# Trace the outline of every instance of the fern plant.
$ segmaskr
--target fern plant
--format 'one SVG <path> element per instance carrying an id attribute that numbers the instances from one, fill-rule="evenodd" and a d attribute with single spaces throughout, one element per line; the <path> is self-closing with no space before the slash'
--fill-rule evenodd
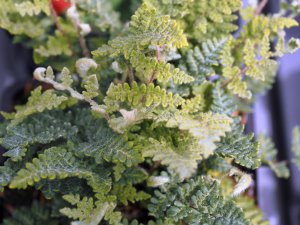
<path id="1" fill-rule="evenodd" d="M 0 26 L 15 36 L 15 40 L 33 49 L 33 55 L 37 68 L 32 75 L 42 84 L 33 90 L 26 104 L 15 107 L 15 113 L 1 112 L 5 120 L 0 126 L 0 143 L 6 150 L 4 163 L 0 168 L 0 189 L 3 193 L 0 197 L 20 189 L 22 193 L 35 193 L 32 203 L 19 209 L 10 210 L 11 218 L 4 219 L 3 224 L 70 224 L 74 225 L 125 224 L 173 225 L 194 224 L 267 224 L 262 214 L 246 191 L 252 184 L 251 172 L 264 163 L 270 166 L 279 177 L 288 177 L 288 171 L 284 163 L 276 163 L 276 151 L 270 140 L 262 136 L 256 140 L 253 134 L 244 134 L 245 118 L 257 95 L 271 87 L 277 67 L 276 59 L 299 48 L 299 41 L 294 38 L 284 43 L 284 29 L 299 25 L 292 17 L 297 10 L 293 8 L 293 15 L 284 16 L 290 8 L 285 5 L 278 15 L 261 15 L 262 5 L 243 6 L 240 0 L 202 0 L 160 0 L 128 1 L 124 10 L 125 1 L 81 0 L 66 1 L 62 0 L 0 0 Z M 245 21 L 244 26 L 236 26 L 239 17 Z M 275 51 L 270 48 L 270 42 L 276 42 Z M 128 17 L 129 8 L 137 10 Z M 295 151 L 298 157 L 297 143 L 298 137 L 295 141 Z M 295 129 L 295 137 L 300 133 Z"/>

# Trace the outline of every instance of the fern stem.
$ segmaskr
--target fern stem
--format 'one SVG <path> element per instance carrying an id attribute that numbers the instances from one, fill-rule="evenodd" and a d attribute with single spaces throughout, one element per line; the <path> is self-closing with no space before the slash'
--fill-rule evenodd
<path id="1" fill-rule="evenodd" d="M 156 46 L 156 58 L 158 62 L 160 61 L 161 57 L 160 50 L 159 46 Z M 150 78 L 147 83 L 148 85 L 154 81 L 156 77 L 156 71 L 154 70 L 151 77 Z"/>
<path id="2" fill-rule="evenodd" d="M 100 105 L 95 101 L 92 99 L 87 97 L 73 89 L 55 81 L 45 76 L 44 74 L 46 70 L 47 69 L 42 68 L 38 68 L 34 73 L 34 78 L 40 81 L 53 85 L 53 86 L 56 90 L 67 91 L 69 92 L 72 97 L 77 99 L 81 101 L 85 101 L 85 102 L 89 103 L 93 111 L 95 111 L 99 113 L 107 120 L 109 120 L 109 116 L 106 111 L 104 107 Z"/>
<path id="3" fill-rule="evenodd" d="M 78 29 L 79 37 L 79 41 L 81 48 L 83 52 L 83 55 L 87 58 L 91 58 L 90 50 L 89 50 L 85 39 L 80 33 L 80 28 Z"/>
<path id="4" fill-rule="evenodd" d="M 128 71 L 128 76 L 129 82 L 131 85 L 134 81 L 134 77 L 133 70 L 131 66 L 129 66 Z"/>
<path id="5" fill-rule="evenodd" d="M 85 38 L 84 37 L 81 33 L 81 29 L 80 25 L 79 16 L 73 16 L 75 17 L 71 17 L 71 18 L 73 25 L 77 31 L 78 35 L 79 43 L 82 50 L 83 56 L 87 58 L 91 58 L 91 54 L 86 42 Z M 76 4 L 73 0 L 72 2 L 72 7 L 74 7 L 75 11 L 76 14 L 78 15 Z"/>

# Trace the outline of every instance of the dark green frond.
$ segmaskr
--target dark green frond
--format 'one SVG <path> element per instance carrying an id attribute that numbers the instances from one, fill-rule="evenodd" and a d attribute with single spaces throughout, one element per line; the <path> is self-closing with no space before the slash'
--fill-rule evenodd
<path id="1" fill-rule="evenodd" d="M 245 218 L 242 210 L 235 205 L 233 201 L 224 199 L 220 191 L 220 187 L 216 181 L 209 181 L 202 177 L 197 178 L 186 181 L 188 182 L 171 184 L 162 187 L 160 191 L 156 191 L 154 197 L 152 197 L 151 202 L 148 207 L 152 215 L 157 218 L 170 219 L 176 222 L 180 221 L 191 225 L 202 224 L 239 225 L 245 225 L 250 223 Z"/>
<path id="2" fill-rule="evenodd" d="M 236 122 L 231 132 L 228 132 L 225 137 L 223 137 L 218 145 L 216 152 L 218 155 L 226 157 L 233 158 L 236 163 L 251 169 L 255 169 L 259 167 L 260 163 L 260 158 L 258 152 L 259 147 L 259 143 L 254 139 L 254 134 L 243 134 L 244 127 Z"/>

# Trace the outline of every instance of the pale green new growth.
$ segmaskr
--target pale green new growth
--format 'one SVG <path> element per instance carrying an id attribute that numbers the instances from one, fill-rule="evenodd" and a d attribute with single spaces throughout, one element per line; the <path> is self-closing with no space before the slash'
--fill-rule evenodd
<path id="1" fill-rule="evenodd" d="M 66 195 L 62 197 L 67 201 L 74 206 L 76 206 L 76 208 L 66 208 L 66 207 L 60 210 L 61 213 L 75 220 L 79 218 L 79 221 L 72 222 L 72 224 L 85 225 L 98 225 L 103 219 L 106 213 L 110 210 L 116 208 L 114 207 L 116 206 L 111 203 L 107 202 L 103 202 L 103 203 L 99 201 L 94 202 L 93 198 L 84 197 L 81 199 L 79 195 Z"/>
<path id="2" fill-rule="evenodd" d="M 101 56 L 108 55 L 112 57 L 116 57 L 122 55 L 131 63 L 138 73 L 137 76 L 142 80 L 146 82 L 152 82 L 153 79 L 157 79 L 161 82 L 166 82 L 172 78 L 175 83 L 189 83 L 194 79 L 178 69 L 174 69 L 172 65 L 167 63 L 160 58 L 160 54 L 161 48 L 171 47 L 176 48 L 186 47 L 188 43 L 183 31 L 177 23 L 168 16 L 162 16 L 158 15 L 157 10 L 149 5 L 144 3 L 132 17 L 129 27 L 128 32 L 121 36 L 109 41 L 108 45 L 104 45 L 92 54 Z M 148 55 L 145 52 L 151 51 L 151 47 L 155 47 L 154 56 Z"/>
<path id="3" fill-rule="evenodd" d="M 113 189 L 112 192 L 118 199 L 121 202 L 126 206 L 130 203 L 129 202 L 133 203 L 145 200 L 147 200 L 152 196 L 143 191 L 137 191 L 137 190 L 132 184 L 126 185 L 120 184 L 116 184 Z"/>
<path id="4" fill-rule="evenodd" d="M 106 104 L 108 112 L 113 112 L 120 108 L 120 103 L 125 102 L 130 106 L 135 107 L 139 105 L 142 105 L 146 107 L 150 107 L 152 105 L 160 105 L 165 108 L 168 107 L 176 107 L 180 105 L 185 101 L 178 95 L 174 95 L 169 92 L 169 93 L 164 89 L 160 88 L 160 86 L 156 86 L 152 83 L 148 85 L 143 84 L 139 86 L 135 81 L 130 88 L 130 86 L 128 83 L 122 84 L 117 85 L 111 84 L 107 92 L 107 95 L 104 101 Z"/>
<path id="5" fill-rule="evenodd" d="M 41 9 L 42 8 L 38 7 L 33 10 L 25 9 L 24 8 L 19 6 L 19 0 L 18 3 L 14 0 L 1 0 L 0 3 L 1 6 L 0 11 L 0 27 L 5 29 L 9 31 L 11 33 L 16 35 L 20 35 L 22 34 L 26 35 L 31 38 L 35 38 L 40 36 L 43 34 L 44 30 L 43 25 L 39 22 L 38 18 L 24 17 L 19 13 L 20 9 L 22 14 L 27 13 L 32 11 L 37 12 L 41 10 Z M 44 2 L 46 2 L 46 0 L 45 0 L 38 1 L 42 4 L 43 8 L 43 10 L 49 10 L 45 8 L 44 7 Z"/>
<path id="6" fill-rule="evenodd" d="M 163 14 L 168 14 L 175 18 L 179 19 L 189 37 L 199 42 L 205 41 L 215 37 L 220 38 L 227 34 L 229 34 L 234 31 L 238 28 L 234 23 L 237 18 L 237 16 L 233 14 L 240 9 L 243 3 L 239 0 L 223 0 L 221 6 L 219 0 L 178 0 L 174 1 L 166 0 L 168 1 L 154 0 L 148 0 L 145 2 L 151 2 Z"/>
<path id="7" fill-rule="evenodd" d="M 11 119 L 19 123 L 20 122 L 28 116 L 35 113 L 40 112 L 40 113 L 47 109 L 49 110 L 55 108 L 59 107 L 64 101 L 68 100 L 68 98 L 64 96 L 58 96 L 55 92 L 54 90 L 47 90 L 44 92 L 42 92 L 42 87 L 39 87 L 32 91 L 27 103 L 23 106 L 17 106 L 16 109 L 16 113 L 8 114 L 3 114 L 7 119 Z"/>
<path id="8" fill-rule="evenodd" d="M 229 82 L 228 87 L 233 93 L 238 95 L 243 98 L 251 98 L 252 94 L 251 93 L 247 88 L 247 84 L 241 80 L 241 74 L 242 76 L 240 69 L 236 66 L 234 66 L 234 57 L 233 57 L 231 52 L 232 46 L 232 40 L 228 40 L 223 49 L 222 56 L 221 54 L 222 59 L 223 69 L 223 76 L 229 79 Z"/>
<path id="9" fill-rule="evenodd" d="M 50 15 L 50 11 L 49 2 L 48 0 L 33 0 L 33 2 L 31 1 L 23 1 L 20 3 L 15 3 L 16 8 L 20 14 L 20 15 L 25 16 L 26 14 L 30 16 L 37 15 L 43 12 L 48 15 Z"/>
<path id="10" fill-rule="evenodd" d="M 198 142 L 200 149 L 203 149 L 203 154 L 205 158 L 212 154 L 216 147 L 215 142 L 220 141 L 221 137 L 225 136 L 225 132 L 230 132 L 231 128 L 232 119 L 227 116 L 223 114 L 201 113 L 198 117 L 192 118 L 185 117 L 179 116 L 175 117 L 175 122 L 171 119 L 172 123 L 176 124 L 180 130 L 185 130 L 189 132 L 193 137 L 195 137 Z"/>
<path id="11" fill-rule="evenodd" d="M 188 149 L 181 148 L 177 148 L 164 140 L 159 141 L 151 138 L 146 142 L 142 153 L 144 157 L 151 157 L 155 161 L 159 161 L 161 164 L 166 165 L 172 170 L 173 170 L 178 174 L 180 178 L 186 178 L 191 177 L 194 173 L 197 167 L 197 160 L 202 159 L 202 150 L 195 141 L 188 146 Z M 184 147 L 187 147 L 185 144 Z"/>

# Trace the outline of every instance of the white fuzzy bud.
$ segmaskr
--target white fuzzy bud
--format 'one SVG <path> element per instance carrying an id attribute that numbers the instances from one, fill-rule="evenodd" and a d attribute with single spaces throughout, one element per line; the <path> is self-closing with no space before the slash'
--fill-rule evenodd
<path id="1" fill-rule="evenodd" d="M 76 61 L 76 69 L 80 77 L 82 77 L 82 78 L 86 76 L 88 71 L 92 68 L 96 69 L 98 65 L 97 64 L 93 59 L 86 58 L 82 58 Z"/>
<path id="2" fill-rule="evenodd" d="M 91 32 L 91 26 L 89 24 L 85 23 L 80 23 L 82 24 L 79 24 L 80 29 L 80 33 L 82 36 L 86 36 L 87 35 Z"/>
<path id="3" fill-rule="evenodd" d="M 47 69 L 43 67 L 40 67 L 36 68 L 33 74 L 33 75 L 35 79 L 40 81 L 44 79 L 46 70 Z"/>

